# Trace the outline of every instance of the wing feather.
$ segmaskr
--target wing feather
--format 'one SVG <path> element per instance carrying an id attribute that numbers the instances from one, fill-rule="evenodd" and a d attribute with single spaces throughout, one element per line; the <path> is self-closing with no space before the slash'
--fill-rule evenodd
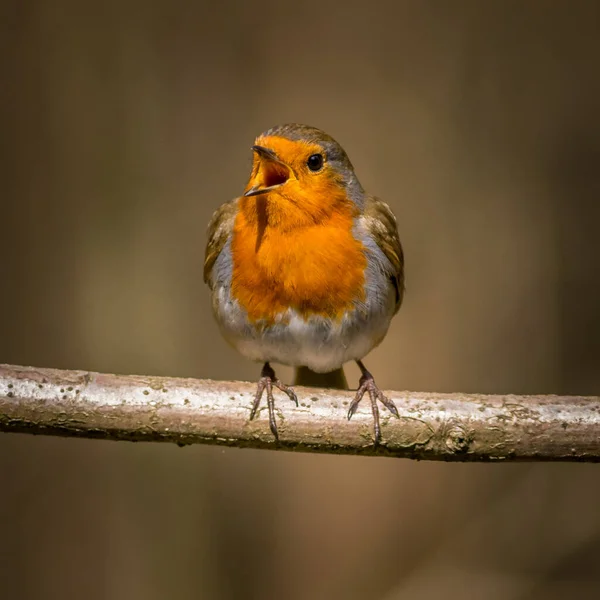
<path id="1" fill-rule="evenodd" d="M 401 307 L 404 291 L 404 255 L 398 232 L 396 219 L 387 203 L 376 197 L 370 196 L 365 199 L 364 218 L 367 230 L 373 238 L 378 246 L 392 265 L 392 271 L 390 277 L 396 289 L 396 312 Z"/>
<path id="2" fill-rule="evenodd" d="M 215 211 L 209 224 L 207 234 L 208 240 L 205 252 L 204 269 L 203 273 L 204 281 L 212 290 L 212 273 L 215 262 L 223 249 L 233 230 L 234 223 L 237 210 L 237 198 L 222 205 Z"/>

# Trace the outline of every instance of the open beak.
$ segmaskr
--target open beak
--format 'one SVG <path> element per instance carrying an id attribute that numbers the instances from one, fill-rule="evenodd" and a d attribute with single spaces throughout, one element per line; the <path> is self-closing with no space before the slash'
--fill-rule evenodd
<path id="1" fill-rule="evenodd" d="M 250 188 L 243 195 L 247 197 L 266 193 L 279 187 L 286 183 L 292 174 L 290 167 L 278 159 L 274 151 L 268 148 L 259 145 L 255 145 L 251 148 L 258 156 L 260 162 L 258 171 Z"/>

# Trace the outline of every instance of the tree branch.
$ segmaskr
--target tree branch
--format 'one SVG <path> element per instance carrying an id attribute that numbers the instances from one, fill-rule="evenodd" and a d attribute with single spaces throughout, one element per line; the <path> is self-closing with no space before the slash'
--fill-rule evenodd
<path id="1" fill-rule="evenodd" d="M 298 409 L 284 396 L 276 398 L 280 441 L 276 443 L 269 429 L 266 408 L 262 408 L 255 420 L 247 420 L 256 386 L 247 383 L 173 378 L 111 375 L 87 372 L 0 365 L 0 431 L 118 440 L 175 442 L 181 445 L 196 443 L 222 444 L 231 446 L 355 454 L 382 455 L 421 459 L 467 461 L 515 460 L 600 461 L 600 397 L 504 396 L 390 392 L 401 416 L 398 420 L 382 409 L 383 444 L 375 448 L 372 442 L 372 419 L 368 402 L 364 402 L 350 422 L 345 416 L 353 392 L 297 388 L 301 404 Z"/>

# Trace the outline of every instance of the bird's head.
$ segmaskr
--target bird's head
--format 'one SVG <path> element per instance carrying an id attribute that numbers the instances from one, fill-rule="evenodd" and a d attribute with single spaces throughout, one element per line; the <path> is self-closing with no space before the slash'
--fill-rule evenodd
<path id="1" fill-rule="evenodd" d="M 342 207 L 346 210 L 360 211 L 364 192 L 355 174 L 351 163 L 342 147 L 331 137 L 319 129 L 299 124 L 288 124 L 269 129 L 258 137 L 252 147 L 254 154 L 252 171 L 244 195 L 244 204 L 249 211 L 257 210 L 258 202 L 262 203 L 271 224 L 292 227 L 318 222 Z M 255 196 L 256 202 L 250 203 Z"/>

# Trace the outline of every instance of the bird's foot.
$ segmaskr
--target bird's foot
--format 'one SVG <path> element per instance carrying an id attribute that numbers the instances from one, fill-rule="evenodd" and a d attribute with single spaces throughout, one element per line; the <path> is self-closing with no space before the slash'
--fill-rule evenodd
<path id="1" fill-rule="evenodd" d="M 379 414 L 378 400 L 395 416 L 399 419 L 399 414 L 394 402 L 386 397 L 376 384 L 372 375 L 365 367 L 361 361 L 356 361 L 362 373 L 359 383 L 359 387 L 348 411 L 348 420 L 352 417 L 356 411 L 361 400 L 367 391 L 369 395 L 374 422 L 374 444 L 378 445 L 381 440 L 381 434 Z"/>
<path id="2" fill-rule="evenodd" d="M 269 363 L 265 363 L 262 369 L 260 378 L 257 385 L 257 389 L 250 415 L 250 420 L 254 419 L 258 409 L 263 394 L 266 390 L 267 404 L 268 408 L 270 429 L 277 441 L 278 439 L 278 433 L 275 415 L 273 392 L 273 386 L 282 391 L 298 406 L 298 400 L 293 388 L 282 383 L 276 376 L 274 371 Z"/>

